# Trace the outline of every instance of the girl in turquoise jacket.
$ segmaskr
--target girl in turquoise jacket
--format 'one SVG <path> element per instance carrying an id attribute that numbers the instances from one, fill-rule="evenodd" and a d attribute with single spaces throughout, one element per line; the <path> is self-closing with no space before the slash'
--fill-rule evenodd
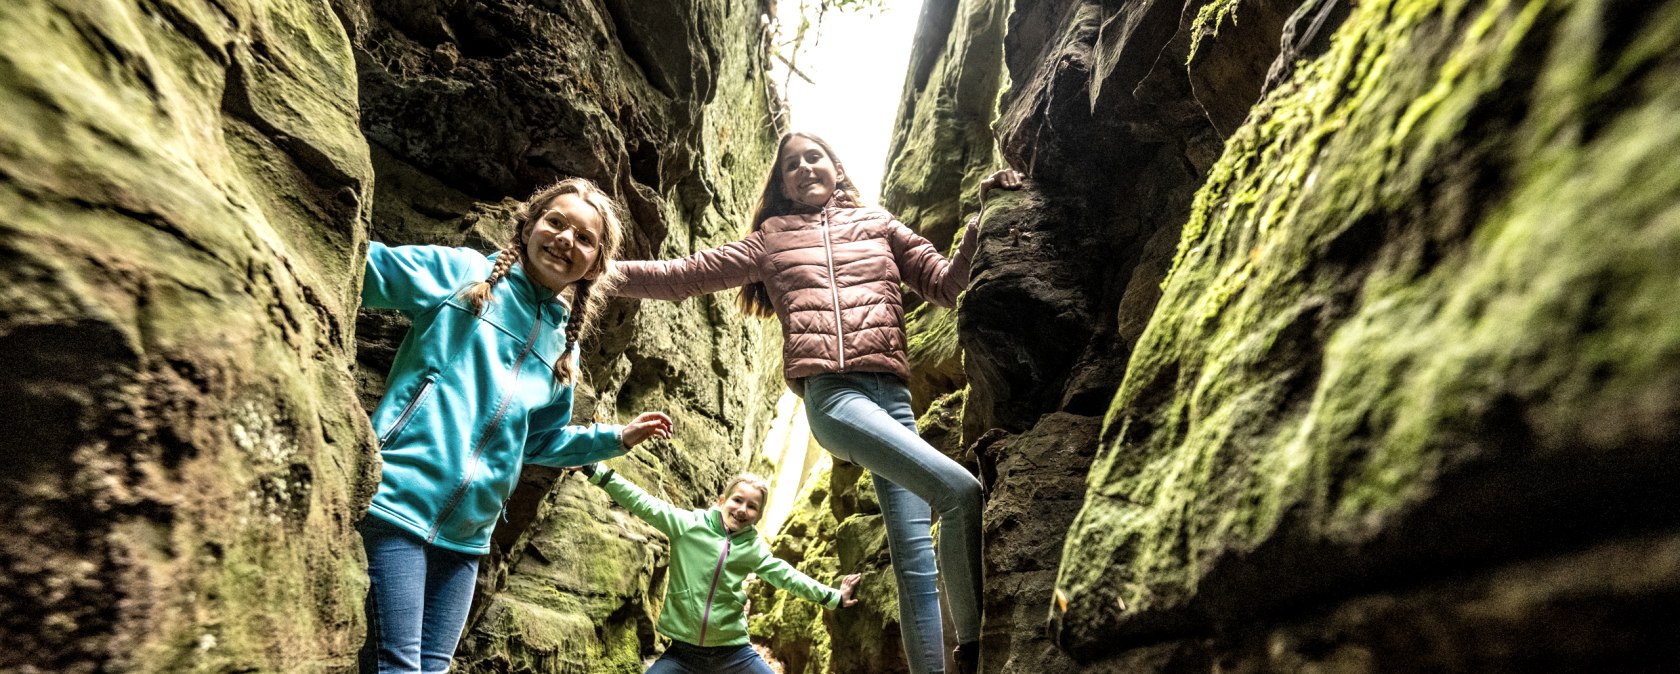
<path id="1" fill-rule="evenodd" d="M 648 437 L 670 437 L 671 419 L 658 412 L 643 413 L 628 425 L 569 426 L 578 364 L 578 341 L 594 310 L 595 284 L 623 240 L 613 202 L 587 179 L 569 179 L 539 191 L 514 213 L 512 244 L 490 257 L 466 248 L 370 244 L 362 295 L 363 307 L 400 310 L 413 321 L 389 372 L 386 392 L 372 416 L 382 459 L 381 480 L 366 517 L 358 526 L 367 552 L 370 582 L 367 600 L 368 632 L 360 663 L 363 672 L 446 672 L 472 600 L 478 557 L 488 552 L 491 533 L 525 463 L 565 467 L 618 455 Z"/>
<path id="2" fill-rule="evenodd" d="M 742 584 L 748 574 L 756 574 L 773 586 L 830 609 L 855 606 L 854 594 L 860 575 L 846 575 L 838 589 L 821 584 L 772 554 L 755 528 L 768 495 L 768 485 L 752 474 L 740 474 L 731 481 L 714 507 L 703 510 L 683 510 L 651 495 L 598 463 L 578 468 L 595 484 L 602 487 L 615 502 L 668 536 L 670 546 L 668 585 L 656 629 L 673 641 L 661 657 L 647 670 L 648 674 L 714 673 L 721 674 L 774 674 L 772 670 L 749 644 L 745 611 L 746 597 Z"/>

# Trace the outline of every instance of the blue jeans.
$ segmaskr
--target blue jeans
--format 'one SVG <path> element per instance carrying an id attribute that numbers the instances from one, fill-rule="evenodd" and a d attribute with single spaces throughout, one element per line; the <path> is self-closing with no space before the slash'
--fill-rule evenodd
<path id="1" fill-rule="evenodd" d="M 977 642 L 980 634 L 982 493 L 980 482 L 961 465 L 939 452 L 917 434 L 907 385 L 895 375 L 884 373 L 821 374 L 806 379 L 804 400 L 813 437 L 838 458 L 870 469 L 883 515 L 899 596 L 901 631 L 911 674 L 944 672 L 943 639 L 937 577 L 943 573 L 952 618 L 959 642 Z M 937 510 L 942 524 L 936 568 L 931 533 L 931 513 Z"/>
<path id="2" fill-rule="evenodd" d="M 646 674 L 775 674 L 769 666 L 749 644 L 732 646 L 701 647 L 673 640 L 670 645 L 658 660 L 646 670 Z"/>
<path id="3" fill-rule="evenodd" d="M 410 533 L 369 515 L 358 526 L 366 550 L 370 583 L 366 604 L 368 633 L 359 657 L 359 670 L 365 674 L 410 673 L 446 673 L 468 614 L 474 590 L 478 557 L 431 546 Z"/>

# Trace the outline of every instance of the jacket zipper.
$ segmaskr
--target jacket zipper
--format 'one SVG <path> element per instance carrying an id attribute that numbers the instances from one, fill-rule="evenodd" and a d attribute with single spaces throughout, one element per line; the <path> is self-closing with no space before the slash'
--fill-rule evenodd
<path id="1" fill-rule="evenodd" d="M 443 524 L 464 495 L 479 462 L 485 443 L 504 415 L 512 397 L 511 385 L 505 394 L 494 415 L 475 444 L 470 461 L 464 471 L 461 482 L 452 494 L 439 516 L 427 538 L 427 543 L 432 543 L 440 533 Z M 511 379 L 516 384 L 523 361 L 534 347 L 536 337 L 544 324 L 539 310 L 531 333 L 527 338 L 525 346 L 516 359 L 511 369 Z"/>
<path id="2" fill-rule="evenodd" d="M 435 383 L 435 375 L 429 375 L 420 389 L 405 407 L 379 442 L 379 448 L 385 447 L 396 434 L 401 430 L 420 404 L 430 393 Z"/>
<path id="3" fill-rule="evenodd" d="M 830 232 L 829 209 L 823 208 L 823 234 L 825 249 L 825 254 L 830 280 L 830 287 L 836 321 L 835 327 L 838 361 L 838 370 L 845 371 L 845 359 L 842 316 L 838 295 L 838 288 L 837 273 L 834 265 Z"/>
<path id="4" fill-rule="evenodd" d="M 725 546 L 717 564 L 706 601 L 698 646 L 704 647 L 706 633 L 709 626 L 709 616 L 713 598 L 722 568 L 731 548 L 732 540 L 725 530 Z"/>

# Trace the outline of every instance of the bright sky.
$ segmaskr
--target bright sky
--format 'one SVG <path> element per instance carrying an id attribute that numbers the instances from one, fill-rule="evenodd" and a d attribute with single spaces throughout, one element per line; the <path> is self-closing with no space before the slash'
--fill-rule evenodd
<path id="1" fill-rule="evenodd" d="M 922 0 L 895 0 L 873 17 L 863 13 L 829 11 L 814 42 L 796 62 L 801 71 L 812 78 L 814 85 L 792 76 L 784 93 L 791 107 L 791 129 L 812 132 L 829 141 L 867 203 L 877 204 L 894 123 L 903 89 L 909 54 Z M 787 24 L 796 28 L 799 0 L 778 0 L 778 9 Z M 783 81 L 785 71 L 777 61 L 773 72 L 778 82 Z"/>

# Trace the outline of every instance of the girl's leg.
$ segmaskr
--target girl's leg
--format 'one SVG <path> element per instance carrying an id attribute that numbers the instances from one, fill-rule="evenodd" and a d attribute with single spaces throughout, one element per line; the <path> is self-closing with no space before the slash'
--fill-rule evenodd
<path id="1" fill-rule="evenodd" d="M 443 674 L 448 670 L 471 605 L 479 557 L 446 550 L 428 545 L 427 573 L 425 591 L 425 607 L 422 631 L 421 652 L 422 671 L 426 674 Z"/>
<path id="2" fill-rule="evenodd" d="M 358 526 L 368 561 L 369 587 L 366 604 L 368 631 L 359 659 L 359 669 L 364 674 L 420 673 L 423 599 L 427 571 L 425 544 L 403 531 L 372 517 L 365 517 Z"/>
<path id="3" fill-rule="evenodd" d="M 890 557 L 897 586 L 902 640 L 911 674 L 936 674 L 944 671 L 943 637 L 937 569 L 931 532 L 932 508 L 912 492 L 890 481 L 880 474 L 873 474 L 873 480 L 887 533 Z"/>
<path id="4" fill-rule="evenodd" d="M 719 674 L 776 674 L 769 665 L 750 644 L 742 644 L 736 652 L 728 653 L 726 657 L 722 658 L 721 666 L 715 670 Z"/>
<path id="5" fill-rule="evenodd" d="M 984 490 L 979 480 L 964 467 L 937 450 L 918 435 L 909 388 L 894 377 L 883 376 L 883 408 L 904 426 L 917 441 L 909 447 L 919 449 L 918 462 L 924 460 L 932 465 L 927 469 L 939 475 L 935 480 L 940 492 L 931 492 L 924 487 L 931 486 L 917 477 L 898 484 L 919 486 L 914 491 L 929 502 L 939 514 L 941 530 L 938 542 L 938 569 L 944 580 L 954 628 L 958 643 L 976 643 L 980 637 L 982 610 L 983 559 L 982 526 L 984 507 Z M 886 465 L 890 480 L 896 469 Z M 913 468 L 910 474 L 919 475 Z"/>
<path id="6" fill-rule="evenodd" d="M 681 642 L 673 641 L 664 653 L 646 670 L 645 674 L 694 674 L 705 670 L 691 668 L 684 660 L 684 646 Z"/>
<path id="7" fill-rule="evenodd" d="M 916 434 L 907 387 L 893 375 L 846 374 L 817 376 L 806 381 L 806 402 L 812 430 L 818 441 L 841 458 L 863 465 L 874 473 L 901 591 L 901 611 L 906 602 L 903 595 L 916 595 L 905 586 L 917 584 L 918 567 L 927 565 L 915 556 L 926 555 L 929 526 L 926 513 L 929 505 L 941 515 L 940 560 L 959 642 L 977 641 L 980 627 L 980 523 L 983 504 L 980 483 L 959 464 L 943 455 Z M 912 645 L 910 633 L 918 623 L 902 617 L 913 672 L 942 670 L 941 630 L 922 631 L 930 643 Z M 934 652 L 930 669 L 917 670 L 915 649 Z M 937 626 L 937 606 L 931 620 Z"/>

